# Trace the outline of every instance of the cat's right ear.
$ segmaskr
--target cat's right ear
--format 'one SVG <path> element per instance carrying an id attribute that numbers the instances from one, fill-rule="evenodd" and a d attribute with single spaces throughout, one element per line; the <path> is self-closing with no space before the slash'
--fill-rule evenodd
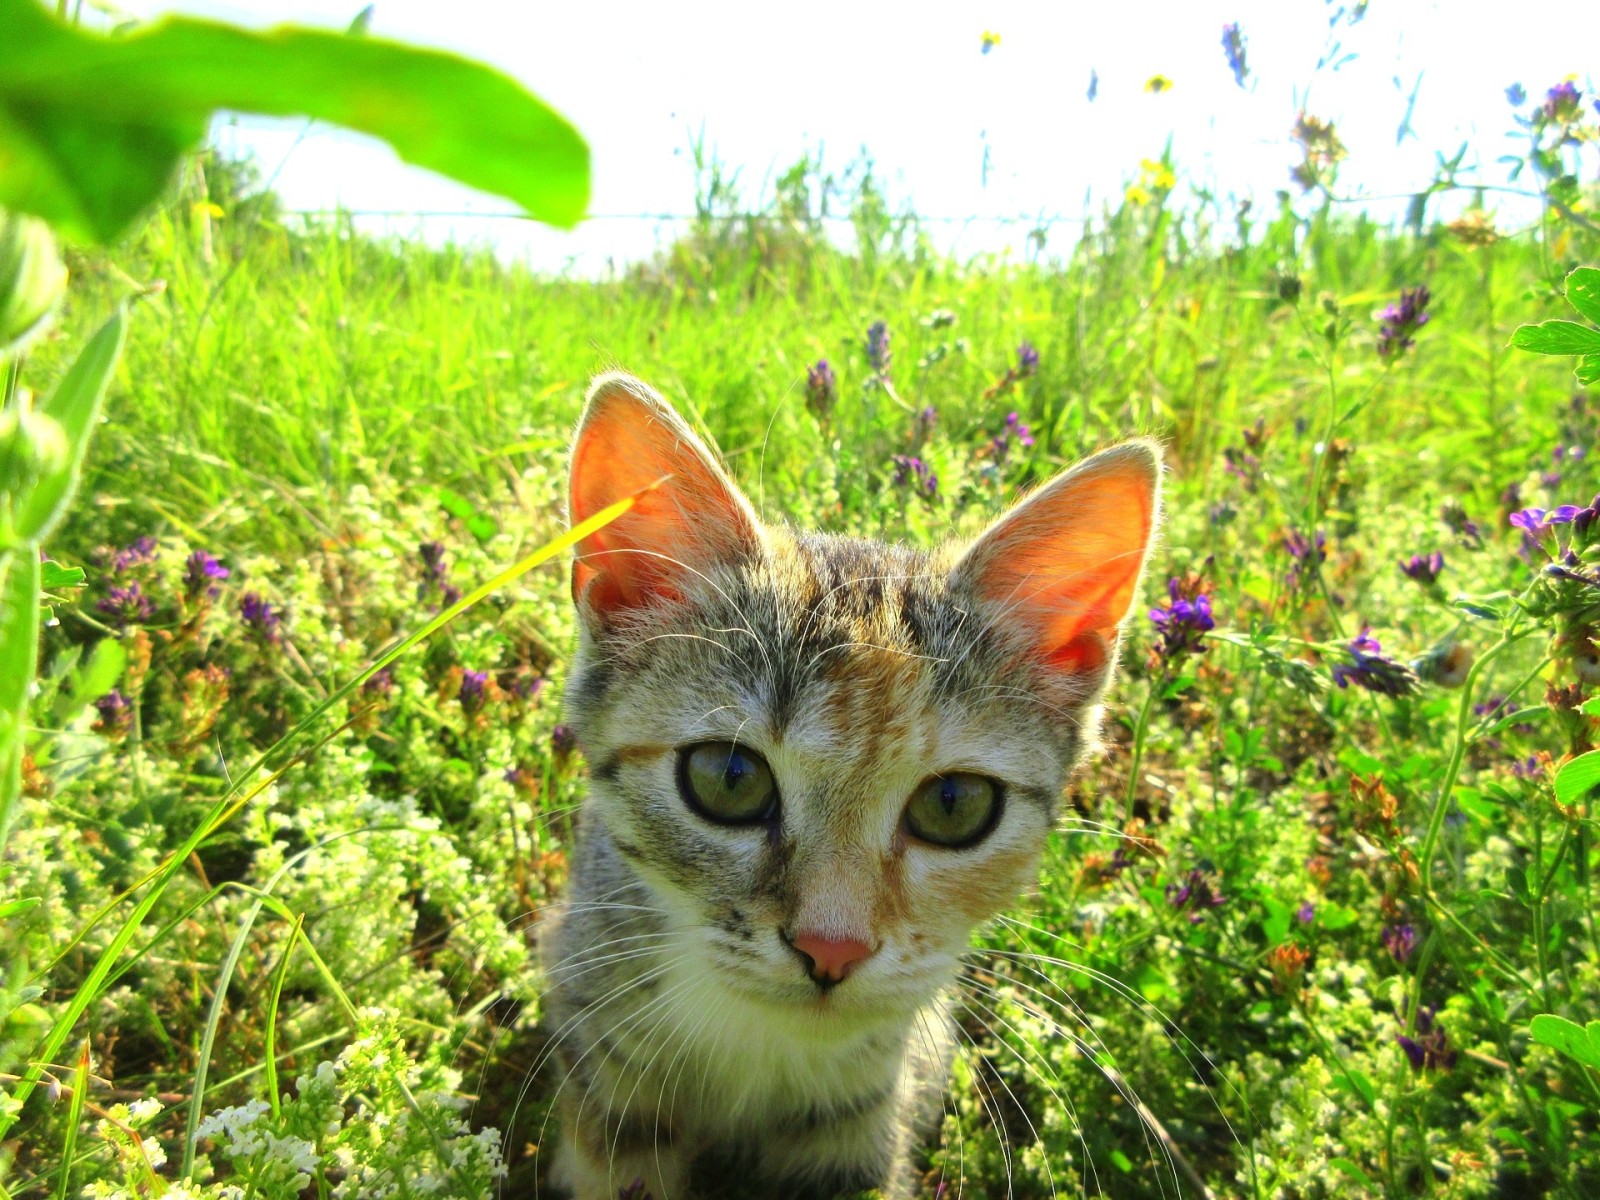
<path id="1" fill-rule="evenodd" d="M 662 600 L 680 598 L 691 579 L 715 564 L 739 561 L 759 551 L 763 542 L 759 518 L 710 450 L 665 399 L 641 381 L 621 372 L 599 376 L 591 386 L 571 455 L 569 519 L 575 525 L 621 499 L 654 485 L 627 513 L 579 543 L 572 576 L 573 597 L 581 612 L 605 619 Z"/>

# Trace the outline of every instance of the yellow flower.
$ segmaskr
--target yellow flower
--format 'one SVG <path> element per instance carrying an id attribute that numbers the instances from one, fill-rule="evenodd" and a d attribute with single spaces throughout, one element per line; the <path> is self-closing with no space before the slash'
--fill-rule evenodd
<path id="1" fill-rule="evenodd" d="M 1132 185 L 1126 189 L 1125 196 L 1126 202 L 1137 206 L 1144 206 L 1152 203 L 1154 198 L 1148 189 L 1140 185 Z"/>
<path id="2" fill-rule="evenodd" d="M 1174 86 L 1172 79 L 1160 74 L 1156 74 L 1147 79 L 1144 85 L 1144 92 L 1159 95 L 1169 90 Z"/>
<path id="3" fill-rule="evenodd" d="M 1175 175 L 1165 163 L 1151 160 L 1141 160 L 1140 164 L 1142 181 L 1146 186 L 1156 190 L 1169 191 L 1175 186 Z"/>
<path id="4" fill-rule="evenodd" d="M 995 47 L 1001 43 L 1001 37 L 998 33 L 991 31 L 985 31 L 982 35 L 981 43 L 982 47 L 982 53 L 987 54 Z"/>

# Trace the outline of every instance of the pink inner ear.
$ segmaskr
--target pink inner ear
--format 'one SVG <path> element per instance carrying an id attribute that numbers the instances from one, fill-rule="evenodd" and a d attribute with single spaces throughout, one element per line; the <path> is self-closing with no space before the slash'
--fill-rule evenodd
<path id="1" fill-rule="evenodd" d="M 1038 659 L 1069 671 L 1088 671 L 1104 665 L 1120 625 L 1133 605 L 1153 527 L 1157 498 L 1156 458 L 1150 448 L 1136 444 L 1110 450 L 1064 475 L 1015 508 L 977 541 L 964 561 L 982 595 L 1006 608 L 1006 619 L 1026 628 Z"/>
<path id="2" fill-rule="evenodd" d="M 753 513 L 698 439 L 661 400 L 635 381 L 611 380 L 601 384 L 590 401 L 572 453 L 570 519 L 576 524 L 620 499 L 659 482 L 656 489 L 642 496 L 633 509 L 580 544 L 573 574 L 573 592 L 602 612 L 681 595 L 685 574 L 745 553 L 757 541 Z"/>

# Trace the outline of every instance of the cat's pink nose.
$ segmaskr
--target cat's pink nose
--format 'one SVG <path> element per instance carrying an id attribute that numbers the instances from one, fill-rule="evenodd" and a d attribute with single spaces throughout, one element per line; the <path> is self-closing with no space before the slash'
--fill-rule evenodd
<path id="1" fill-rule="evenodd" d="M 866 943 L 853 939 L 837 939 L 827 938 L 815 933 L 801 932 L 791 943 L 795 949 L 811 960 L 811 974 L 819 983 L 836 983 L 843 980 L 857 964 L 871 956 L 876 951 Z"/>

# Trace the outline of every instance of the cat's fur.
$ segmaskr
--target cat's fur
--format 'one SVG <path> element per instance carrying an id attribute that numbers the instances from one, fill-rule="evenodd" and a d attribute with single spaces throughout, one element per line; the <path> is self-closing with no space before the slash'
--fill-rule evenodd
<path id="1" fill-rule="evenodd" d="M 1096 456 L 1047 484 L 968 547 L 925 550 L 765 526 L 701 441 L 663 399 L 636 379 L 615 373 L 596 380 L 573 448 L 572 521 L 655 483 L 629 514 L 580 543 L 572 581 L 581 632 L 565 703 L 593 773 L 564 907 L 546 941 L 547 1015 L 558 1042 L 562 1139 L 548 1182 L 582 1200 L 611 1200 L 637 1179 L 658 1200 L 680 1200 L 706 1191 L 762 1198 L 822 1197 L 876 1185 L 892 1198 L 910 1193 L 914 1141 L 942 1091 L 952 1049 L 945 999 L 974 926 L 1000 911 L 1031 883 L 1067 777 L 1094 743 L 1100 697 L 1115 661 L 1119 627 L 1134 599 L 1159 508 L 1159 455 L 1152 443 L 1130 442 Z M 678 750 L 706 740 L 734 742 L 764 756 L 781 794 L 779 816 L 762 827 L 714 825 L 687 806 L 678 786 Z M 988 776 L 1004 785 L 998 824 L 965 850 L 928 845 L 909 835 L 901 813 L 918 784 L 957 770 Z M 805 934 L 875 947 L 836 987 L 817 983 L 793 941 Z"/>

